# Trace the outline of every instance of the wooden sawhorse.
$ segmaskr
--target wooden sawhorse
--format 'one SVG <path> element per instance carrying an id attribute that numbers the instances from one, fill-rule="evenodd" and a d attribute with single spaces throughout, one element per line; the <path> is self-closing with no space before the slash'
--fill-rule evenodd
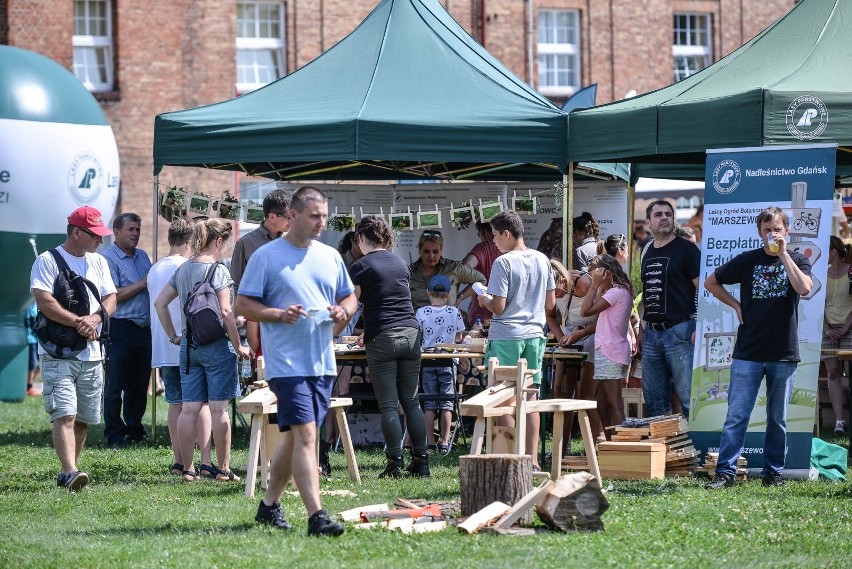
<path id="1" fill-rule="evenodd" d="M 601 477 L 596 454 L 595 440 L 592 434 L 586 410 L 591 409 L 596 409 L 596 401 L 570 399 L 546 399 L 527 402 L 526 412 L 554 413 L 553 430 L 553 443 L 551 465 L 551 480 L 557 480 L 561 474 L 563 439 L 564 413 L 576 410 L 590 473 L 600 481 Z"/>
<path id="2" fill-rule="evenodd" d="M 245 494 L 247 498 L 253 498 L 255 491 L 255 484 L 260 463 L 260 487 L 265 490 L 269 477 L 269 464 L 280 443 L 282 434 L 275 423 L 270 423 L 269 418 L 271 414 L 277 413 L 277 398 L 267 387 L 252 392 L 238 403 L 238 412 L 251 414 L 251 424 L 249 453 L 247 469 Z M 347 420 L 345 408 L 352 405 L 352 398 L 331 398 L 329 412 L 333 413 L 340 433 L 350 479 L 360 485 L 361 481 Z"/>

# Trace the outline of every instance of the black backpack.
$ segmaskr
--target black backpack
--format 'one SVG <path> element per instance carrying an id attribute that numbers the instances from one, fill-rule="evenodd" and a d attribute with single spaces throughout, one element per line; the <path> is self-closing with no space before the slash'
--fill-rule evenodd
<path id="1" fill-rule="evenodd" d="M 187 336 L 190 343 L 195 346 L 209 344 L 225 336 L 226 332 L 217 295 L 212 285 L 212 280 L 219 263 L 212 263 L 207 271 L 205 279 L 199 282 L 188 296 L 183 308 L 186 320 Z"/>
<path id="2" fill-rule="evenodd" d="M 109 329 L 109 320 L 103 307 L 98 289 L 92 282 L 72 271 L 60 253 L 55 248 L 49 250 L 54 258 L 59 270 L 53 286 L 53 296 L 62 307 L 79 316 L 86 316 L 90 314 L 90 302 L 88 291 L 91 290 L 101 307 L 103 319 L 101 338 L 102 343 L 108 339 Z M 51 320 L 39 310 L 34 327 L 40 345 L 51 356 L 62 359 L 73 359 L 87 348 L 88 339 L 78 334 L 75 327 L 63 325 Z"/>

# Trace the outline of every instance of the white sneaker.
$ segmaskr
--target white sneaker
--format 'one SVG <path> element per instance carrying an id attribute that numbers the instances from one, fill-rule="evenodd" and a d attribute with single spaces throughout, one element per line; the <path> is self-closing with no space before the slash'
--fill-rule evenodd
<path id="1" fill-rule="evenodd" d="M 846 425 L 845 421 L 839 420 L 837 420 L 834 429 L 834 434 L 837 435 L 842 435 L 846 430 Z"/>

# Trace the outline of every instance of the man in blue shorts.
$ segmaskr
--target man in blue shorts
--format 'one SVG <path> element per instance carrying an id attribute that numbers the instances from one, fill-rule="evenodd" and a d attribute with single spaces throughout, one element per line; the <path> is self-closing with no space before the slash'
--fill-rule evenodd
<path id="1" fill-rule="evenodd" d="M 530 369 L 541 369 L 546 341 L 545 330 L 546 320 L 545 311 L 552 311 L 555 307 L 555 284 L 548 258 L 543 254 L 526 246 L 523 237 L 523 222 L 514 210 L 506 210 L 495 215 L 490 221 L 496 246 L 503 254 L 494 261 L 486 293 L 478 296 L 479 305 L 493 312 L 486 348 L 486 362 L 491 357 L 497 357 L 501 365 L 516 365 L 519 359 L 525 358 Z M 540 423 L 538 413 L 528 413 L 527 418 L 527 427 L 525 443 L 527 453 L 531 454 L 534 470 L 540 470 L 536 454 Z M 538 371 L 533 378 L 537 386 L 541 381 L 541 375 Z"/>
<path id="2" fill-rule="evenodd" d="M 289 215 L 292 223 L 286 236 L 262 246 L 251 256 L 241 281 L 235 306 L 237 312 L 252 320 L 259 321 L 269 384 L 278 401 L 278 425 L 284 434 L 283 441 L 271 462 L 269 483 L 256 515 L 256 521 L 285 530 L 291 527 L 285 519 L 279 500 L 292 474 L 308 513 L 308 535 L 338 535 L 343 534 L 343 526 L 331 520 L 321 507 L 316 447 L 317 431 L 327 412 L 336 368 L 332 338 L 341 331 L 357 307 L 354 289 L 340 254 L 334 249 L 316 241 L 326 224 L 328 215 L 327 197 L 313 187 L 302 187 L 293 195 Z"/>

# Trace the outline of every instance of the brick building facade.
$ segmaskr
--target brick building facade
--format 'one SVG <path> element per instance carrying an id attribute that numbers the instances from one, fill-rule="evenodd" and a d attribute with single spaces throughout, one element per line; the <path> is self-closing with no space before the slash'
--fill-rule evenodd
<path id="1" fill-rule="evenodd" d="M 260 15 L 257 29 L 280 30 L 270 20 L 280 21 L 281 58 L 277 66 L 279 75 L 289 73 L 307 64 L 348 34 L 375 6 L 379 0 L 287 0 L 282 2 L 246 0 L 91 0 L 60 2 L 44 0 L 0 0 L 0 43 L 40 52 L 70 69 L 75 69 L 75 51 L 94 53 L 90 36 L 82 37 L 76 25 L 83 15 L 106 9 L 110 37 L 109 58 L 113 68 L 108 88 L 93 88 L 115 132 L 121 160 L 121 189 L 117 212 L 136 211 L 148 221 L 152 214 L 152 153 L 154 117 L 159 113 L 203 105 L 233 97 L 237 91 L 239 26 L 246 8 Z M 642 93 L 668 85 L 674 80 L 676 27 L 690 28 L 682 37 L 707 37 L 706 46 L 683 46 L 685 69 L 704 51 L 709 63 L 729 54 L 795 5 L 795 0 L 441 0 L 452 16 L 509 69 L 560 104 L 575 90 L 597 82 L 598 104 L 623 98 L 630 92 Z M 165 168 L 159 180 L 218 194 L 235 186 L 235 174 L 182 168 Z M 552 52 L 553 72 L 543 81 L 544 51 Z M 150 250 L 152 236 L 143 229 L 142 247 Z M 250 37 L 242 47 L 257 48 L 256 38 Z M 165 247 L 165 229 L 161 227 L 159 245 Z M 263 11 L 274 4 L 274 17 Z M 690 34 L 696 26 L 703 35 Z"/>

